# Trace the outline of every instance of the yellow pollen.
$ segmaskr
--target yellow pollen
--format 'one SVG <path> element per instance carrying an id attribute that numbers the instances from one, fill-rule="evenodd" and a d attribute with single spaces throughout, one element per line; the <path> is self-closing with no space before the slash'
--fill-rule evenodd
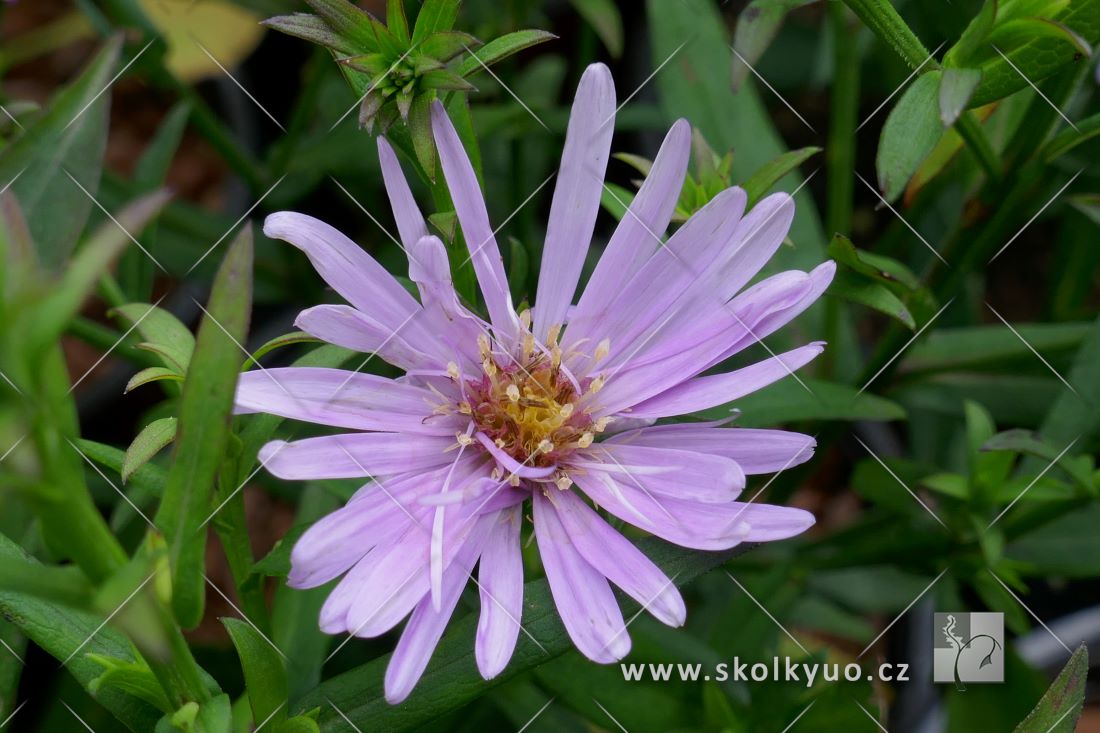
<path id="1" fill-rule="evenodd" d="M 593 430 L 598 433 L 602 433 L 606 428 L 609 423 L 613 421 L 613 418 L 607 416 L 599 418 L 593 425 Z"/>
<path id="2" fill-rule="evenodd" d="M 569 418 L 573 413 L 576 406 L 572 403 L 567 403 L 562 405 L 559 411 L 559 415 L 563 418 Z"/>
<path id="3" fill-rule="evenodd" d="M 450 377 L 455 380 L 459 379 L 460 374 L 458 366 L 455 362 L 452 361 L 447 363 L 447 372 Z"/>
<path id="4" fill-rule="evenodd" d="M 562 324 L 554 324 L 548 330 L 547 344 L 556 344 L 558 341 L 562 327 Z"/>
<path id="5" fill-rule="evenodd" d="M 578 446 L 581 448 L 587 448 L 592 444 L 594 437 L 592 432 L 584 432 L 580 437 L 577 442 Z"/>
<path id="6" fill-rule="evenodd" d="M 485 374 L 491 378 L 495 376 L 497 372 L 497 368 L 495 362 L 490 358 L 486 357 L 482 363 L 482 368 Z"/>
<path id="7" fill-rule="evenodd" d="M 544 438 L 537 446 L 539 453 L 548 453 L 554 451 L 554 444 L 550 441 Z"/>
<path id="8" fill-rule="evenodd" d="M 488 337 L 485 333 L 480 333 L 477 340 L 478 342 L 479 352 L 483 359 L 487 358 L 491 352 L 490 342 Z"/>
<path id="9" fill-rule="evenodd" d="M 559 490 L 568 490 L 572 484 L 572 480 L 566 473 L 561 473 L 553 480 Z"/>
<path id="10" fill-rule="evenodd" d="M 589 386 L 589 392 L 594 394 L 600 391 L 604 385 L 606 381 L 606 377 L 602 376 L 602 375 L 594 379 L 593 379 Z"/>
<path id="11" fill-rule="evenodd" d="M 610 339 L 605 338 L 599 342 L 595 351 L 594 356 L 596 362 L 600 362 L 608 356 L 610 349 Z"/>
<path id="12" fill-rule="evenodd" d="M 532 315 L 530 309 L 524 309 L 519 315 L 520 322 L 526 330 L 530 329 L 532 321 Z"/>
<path id="13" fill-rule="evenodd" d="M 514 384 L 510 384 L 506 389 L 506 393 L 509 400 L 514 403 L 519 401 L 520 397 L 520 392 L 518 387 Z"/>
<path id="14" fill-rule="evenodd" d="M 460 433 L 456 433 L 456 439 L 459 445 L 463 446 L 467 446 L 472 445 L 475 441 L 472 437 L 464 433 L 458 432 Z"/>

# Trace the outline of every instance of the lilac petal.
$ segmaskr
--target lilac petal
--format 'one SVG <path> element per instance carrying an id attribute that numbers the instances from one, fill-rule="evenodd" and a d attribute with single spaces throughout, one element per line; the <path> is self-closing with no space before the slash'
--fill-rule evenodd
<path id="1" fill-rule="evenodd" d="M 473 314 L 461 303 L 453 286 L 449 262 L 443 243 L 436 236 L 426 236 L 414 243 L 410 250 L 410 277 L 418 286 L 427 316 L 442 346 L 441 350 L 436 352 L 446 359 L 474 369 L 480 369 L 480 358 L 476 340 L 485 328 L 481 320 Z"/>
<path id="2" fill-rule="evenodd" d="M 567 343 L 572 344 L 592 330 L 592 326 L 600 320 L 615 297 L 663 242 L 660 237 L 667 228 L 683 185 L 690 151 L 691 126 L 685 119 L 678 119 L 668 132 L 648 175 L 613 234 L 600 258 L 574 311 L 569 317 L 570 331 L 566 332 Z"/>
<path id="3" fill-rule="evenodd" d="M 611 438 L 602 444 L 624 444 L 641 447 L 691 450 L 723 456 L 735 460 L 748 475 L 777 472 L 805 462 L 812 456 L 816 442 L 813 437 L 798 433 L 773 429 L 723 428 L 689 423 L 654 426 L 622 433 Z"/>
<path id="4" fill-rule="evenodd" d="M 404 472 L 426 470 L 454 462 L 456 454 L 447 452 L 456 447 L 455 437 L 373 432 L 323 436 L 290 442 L 274 441 L 267 443 L 259 453 L 259 460 L 269 472 L 280 478 L 292 480 L 331 479 L 390 475 Z"/>
<path id="5" fill-rule="evenodd" d="M 613 475 L 618 480 L 655 495 L 713 503 L 724 503 L 736 498 L 745 485 L 745 474 L 739 465 L 730 458 L 703 453 L 694 449 L 682 450 L 652 447 L 641 447 L 615 442 L 599 442 L 576 454 L 569 462 L 569 468 Z"/>
<path id="6" fill-rule="evenodd" d="M 421 369 L 438 361 L 409 345 L 403 338 L 357 309 L 346 305 L 320 305 L 302 311 L 295 320 L 295 326 L 312 336 L 326 342 L 364 353 L 374 353 L 389 363 L 404 369 Z"/>
<path id="7" fill-rule="evenodd" d="M 686 618 L 686 608 L 677 587 L 661 570 L 632 543 L 614 529 L 572 491 L 565 491 L 554 495 L 553 502 L 559 518 L 579 554 L 596 570 L 634 599 L 657 619 L 670 626 L 682 626 Z"/>
<path id="8" fill-rule="evenodd" d="M 428 235 L 424 218 L 417 205 L 393 149 L 384 136 L 378 135 L 377 140 L 379 158 L 384 184 L 397 225 L 400 239 L 407 251 L 421 238 Z M 413 254 L 409 252 L 410 260 L 414 259 Z"/>
<path id="9" fill-rule="evenodd" d="M 730 188 L 721 192 L 674 233 L 667 243 L 642 266 L 608 309 L 605 317 L 589 329 L 593 339 L 610 338 L 611 355 L 605 364 L 616 365 L 618 359 L 628 359 L 637 349 L 639 343 L 647 343 L 650 329 L 659 329 L 680 307 L 689 302 L 685 296 L 730 242 L 745 206 L 746 196 L 742 189 Z"/>
<path id="10" fill-rule="evenodd" d="M 366 430 L 399 431 L 430 435 L 452 435 L 466 423 L 460 416 L 432 415 L 432 405 L 439 401 L 439 397 L 428 390 L 382 377 L 337 369 L 313 367 L 286 367 L 249 371 L 241 374 L 237 386 L 235 409 L 237 414 L 264 412 L 288 418 L 338 427 Z"/>
<path id="11" fill-rule="evenodd" d="M 324 280 L 345 299 L 360 310 L 368 314 L 390 332 L 400 332 L 416 349 L 432 342 L 432 337 L 415 318 L 421 306 L 375 259 L 339 231 L 327 224 L 310 216 L 293 212 L 279 212 L 266 217 L 263 231 L 269 238 L 285 240 L 303 251 Z"/>
<path id="12" fill-rule="evenodd" d="M 516 506 L 499 513 L 488 532 L 479 567 L 480 612 L 475 645 L 475 655 L 479 672 L 484 679 L 491 679 L 503 671 L 511 657 L 519 634 L 523 595 L 523 563 L 520 542 L 520 531 L 522 520 L 521 506 Z"/>
<path id="13" fill-rule="evenodd" d="M 468 456 L 449 466 L 429 472 L 415 471 L 365 484 L 346 505 L 318 521 L 306 531 L 294 546 L 291 555 L 291 571 L 287 581 L 290 586 L 304 588 L 320 585 L 343 573 L 365 556 L 370 549 L 379 544 L 386 546 L 408 531 L 413 522 L 425 523 L 428 511 L 420 502 L 421 497 L 437 491 L 450 475 L 453 485 L 461 485 L 487 474 L 487 462 L 480 456 Z"/>
<path id="14" fill-rule="evenodd" d="M 775 193 L 761 200 L 741 220 L 733 235 L 737 245 L 717 264 L 710 276 L 717 289 L 717 293 L 722 300 L 729 300 L 749 282 L 771 258 L 787 236 L 795 213 L 794 200 L 787 193 Z"/>
<path id="15" fill-rule="evenodd" d="M 563 153 L 549 215 L 535 302 L 532 309 L 533 332 L 538 339 L 545 340 L 550 327 L 564 324 L 567 309 L 572 301 L 590 243 L 599 210 L 603 183 L 613 134 L 616 98 L 613 80 L 607 66 L 597 63 L 589 66 L 582 75 L 569 119 Z"/>
<path id="16" fill-rule="evenodd" d="M 474 433 L 474 438 L 485 447 L 485 448 L 500 465 L 503 469 L 516 476 L 523 478 L 544 478 L 551 475 L 556 470 L 556 466 L 542 467 L 536 467 L 524 465 L 498 447 L 489 437 L 482 432 Z"/>
<path id="17" fill-rule="evenodd" d="M 433 606 L 430 598 L 425 597 L 417 605 L 397 644 L 386 670 L 384 681 L 385 698 L 389 704 L 398 704 L 408 696 L 423 673 L 436 647 L 457 604 L 479 554 L 489 517 L 485 519 L 484 529 L 480 526 L 457 554 L 455 560 L 445 571 L 442 586 L 442 598 L 438 608 Z"/>
<path id="18" fill-rule="evenodd" d="M 824 342 L 814 342 L 728 373 L 694 378 L 632 407 L 629 414 L 636 417 L 657 418 L 688 414 L 733 401 L 790 375 L 820 354 L 824 349 Z"/>
<path id="19" fill-rule="evenodd" d="M 744 541 L 750 529 L 747 518 L 739 515 L 739 509 L 747 505 L 737 502 L 729 502 L 724 504 L 689 501 L 656 494 L 648 490 L 643 481 L 636 484 L 619 476 L 591 471 L 570 474 L 574 481 L 589 498 L 602 508 L 623 520 L 666 540 L 685 547 L 703 550 L 725 550 Z"/>
<path id="20" fill-rule="evenodd" d="M 441 165 L 470 254 L 492 323 L 499 336 L 510 338 L 515 334 L 518 322 L 513 306 L 500 252 L 490 225 L 487 209 L 476 175 L 459 137 L 441 103 L 437 101 L 432 104 L 432 125 Z"/>
<path id="21" fill-rule="evenodd" d="M 565 628 L 578 650 L 591 660 L 601 663 L 610 663 L 625 657 L 631 646 L 622 615 L 607 579 L 580 555 L 562 524 L 550 499 L 540 491 L 534 491 L 533 498 L 535 532 L 539 549 L 554 601 Z"/>
<path id="22" fill-rule="evenodd" d="M 746 503 L 739 505 L 740 520 L 749 522 L 750 530 L 745 541 L 756 542 L 782 540 L 798 535 L 814 524 L 815 520 L 810 512 L 798 508 L 763 504 Z"/>

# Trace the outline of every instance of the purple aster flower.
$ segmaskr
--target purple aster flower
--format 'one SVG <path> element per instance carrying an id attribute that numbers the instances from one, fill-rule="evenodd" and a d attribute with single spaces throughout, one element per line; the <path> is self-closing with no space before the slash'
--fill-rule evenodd
<path id="1" fill-rule="evenodd" d="M 386 698 L 393 704 L 405 699 L 423 672 L 475 566 L 481 605 L 475 659 L 486 680 L 500 673 L 511 657 L 520 629 L 523 587 L 521 532 L 525 503 L 531 501 L 535 537 L 557 610 L 575 646 L 594 662 L 610 663 L 627 655 L 631 642 L 611 585 L 616 586 L 664 623 L 677 627 L 685 621 L 685 605 L 674 583 L 592 507 L 675 544 L 704 551 L 790 537 L 812 525 L 813 516 L 799 509 L 737 501 L 747 474 L 772 473 L 810 458 L 814 439 L 785 431 L 725 428 L 716 423 L 654 425 L 655 421 L 724 404 L 782 378 L 820 354 L 822 343 L 812 343 L 729 373 L 698 376 L 783 326 L 820 297 L 835 271 L 830 261 L 807 273 L 788 270 L 747 286 L 784 240 L 795 210 L 790 195 L 770 195 L 747 212 L 745 191 L 725 189 L 663 242 L 684 179 L 690 148 L 690 126 L 682 119 L 672 126 L 646 180 L 616 229 L 576 305 L 573 301 L 597 217 L 616 110 L 613 82 L 607 68 L 597 63 L 584 72 L 572 111 L 550 213 L 535 305 L 517 314 L 478 182 L 452 123 L 437 102 L 431 118 L 440 160 L 490 317 L 487 323 L 462 305 L 453 289 L 445 248 L 427 229 L 389 143 L 377 138 L 384 180 L 419 301 L 364 251 L 337 230 L 304 214 L 281 212 L 267 218 L 264 232 L 304 250 L 319 273 L 350 305 L 320 305 L 300 313 L 296 326 L 324 341 L 379 356 L 407 373 L 398 380 L 330 368 L 282 368 L 243 373 L 237 395 L 238 412 L 265 412 L 357 432 L 265 445 L 260 458 L 274 475 L 287 479 L 372 477 L 347 505 L 311 526 L 293 549 L 289 585 L 306 589 L 343 576 L 322 607 L 319 626 L 326 632 L 375 638 L 409 617 L 385 675 Z"/>

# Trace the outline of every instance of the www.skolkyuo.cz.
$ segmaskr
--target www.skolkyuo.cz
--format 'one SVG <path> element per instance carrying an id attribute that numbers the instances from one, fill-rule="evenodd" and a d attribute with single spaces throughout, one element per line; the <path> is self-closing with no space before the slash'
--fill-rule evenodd
<path id="1" fill-rule="evenodd" d="M 723 682 L 801 682 L 811 688 L 816 681 L 835 682 L 842 681 L 855 682 L 859 681 L 908 682 L 908 663 L 885 663 L 865 669 L 859 663 L 819 662 L 796 661 L 790 658 L 776 656 L 769 662 L 747 662 L 735 657 L 730 663 L 724 662 L 712 666 L 695 663 L 619 663 L 625 681 L 688 682 L 710 681 Z"/>

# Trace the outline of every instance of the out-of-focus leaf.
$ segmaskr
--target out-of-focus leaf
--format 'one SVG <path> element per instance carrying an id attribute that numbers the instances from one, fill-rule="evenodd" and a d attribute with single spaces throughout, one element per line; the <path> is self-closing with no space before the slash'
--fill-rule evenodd
<path id="1" fill-rule="evenodd" d="M 1027 430 L 1013 429 L 993 435 L 982 443 L 981 451 L 1008 451 L 1030 455 L 1043 459 L 1045 466 L 1055 463 L 1074 479 L 1086 492 L 1095 492 L 1096 482 L 1092 475 L 1092 463 L 1088 456 L 1076 457 L 1065 453 L 1067 446 L 1056 447 L 1042 440 L 1035 434 Z"/>
<path id="2" fill-rule="evenodd" d="M 172 603 L 176 618 L 183 627 L 192 628 L 200 622 L 203 610 L 206 531 L 202 525 L 209 513 L 214 483 L 226 444 L 237 376 L 244 357 L 239 344 L 246 340 L 251 304 L 252 239 L 250 227 L 245 226 L 234 241 L 215 279 L 206 315 L 200 327 L 195 350 L 184 384 L 179 413 L 178 438 L 162 501 L 155 519 L 169 545 L 173 579 Z"/>
<path id="3" fill-rule="evenodd" d="M 751 208 L 756 203 L 781 179 L 808 159 L 822 150 L 820 147 L 810 146 L 784 153 L 758 169 L 741 184 L 747 195 L 747 207 Z"/>
<path id="4" fill-rule="evenodd" d="M 1089 667 L 1087 646 L 1082 643 L 1074 652 L 1064 668 L 1041 699 L 1036 707 L 1015 729 L 1014 733 L 1071 733 L 1076 729 L 1083 705 Z"/>
<path id="5" fill-rule="evenodd" d="M 17 593 L 0 591 L 0 612 L 36 644 L 56 659 L 65 661 L 65 667 L 90 694 L 92 682 L 102 674 L 103 668 L 88 656 L 93 653 L 133 662 L 137 657 L 132 644 L 112 626 L 103 626 L 101 618 Z M 153 729 L 161 713 L 145 701 L 116 689 L 100 689 L 95 699 L 132 731 L 143 733 Z M 15 559 L 27 559 L 22 550 L 5 536 L 0 535 L 0 562 L 8 563 Z"/>
<path id="6" fill-rule="evenodd" d="M 10 185 L 21 205 L 42 263 L 49 269 L 58 268 L 70 254 L 88 218 L 99 183 L 106 140 L 110 94 L 102 93 L 115 72 L 122 43 L 121 35 L 109 40 L 77 79 L 58 93 L 41 116 L 31 123 L 17 140 L 0 152 L 0 186 Z"/>
<path id="7" fill-rule="evenodd" d="M 1093 323 L 1085 339 L 1074 357 L 1073 364 L 1066 378 L 1072 389 L 1064 389 L 1050 410 L 1040 429 L 1040 433 L 1045 440 L 1055 445 L 1066 444 L 1077 438 L 1092 439 L 1100 430 L 1100 410 L 1095 409 L 1100 403 L 1100 316 Z"/>
<path id="8" fill-rule="evenodd" d="M 268 554 L 254 564 L 251 570 L 255 573 L 266 576 L 285 577 L 289 574 L 291 567 L 290 556 L 294 545 L 301 536 L 309 527 L 309 522 L 292 526 L 281 539 L 277 541 Z"/>
<path id="9" fill-rule="evenodd" d="M 389 663 L 389 655 L 327 680 L 298 703 L 297 710 L 321 707 L 319 722 L 323 733 L 351 733 L 354 729 L 334 708 L 338 708 L 355 725 L 373 730 L 410 731 L 449 711 L 459 709 L 490 688 L 569 650 L 572 645 L 559 620 L 546 581 L 541 579 L 527 582 L 524 587 L 524 614 L 521 620 L 526 633 L 521 636 L 509 665 L 499 676 L 488 682 L 481 680 L 474 661 L 473 640 L 477 623 L 476 613 L 453 623 L 437 648 L 422 679 L 405 703 L 392 706 L 385 702 L 381 689 L 385 666 Z M 742 551 L 737 548 L 722 552 L 704 552 L 685 550 L 653 538 L 647 538 L 638 543 L 639 548 L 679 584 L 684 584 Z M 623 604 L 629 615 L 638 605 L 626 600 Z"/>
<path id="10" fill-rule="evenodd" d="M 998 5 L 998 0 L 985 0 L 979 12 L 970 22 L 955 45 L 944 54 L 944 65 L 948 67 L 959 67 L 968 64 L 980 47 L 983 51 L 987 47 L 984 43 L 995 23 Z"/>
<path id="11" fill-rule="evenodd" d="M 177 419 L 173 417 L 165 417 L 149 423 L 138 435 L 127 449 L 121 472 L 121 477 L 124 483 L 139 468 L 150 460 L 161 450 L 175 439 L 177 428 Z"/>
<path id="12" fill-rule="evenodd" d="M 0 646 L 5 647 L 5 655 L 0 656 L 0 720 L 5 720 L 12 715 L 19 703 L 18 698 L 18 689 L 24 665 L 24 657 L 27 646 L 27 639 L 15 625 L 5 620 L 0 619 Z"/>
<path id="13" fill-rule="evenodd" d="M 253 715 L 254 722 L 258 725 L 269 721 L 276 726 L 286 720 L 287 673 L 280 655 L 268 641 L 246 621 L 227 617 L 223 622 L 237 651 L 245 677 L 245 685 Z"/>
<path id="14" fill-rule="evenodd" d="M 509 246 L 510 258 L 508 274 L 508 280 L 513 290 L 513 299 L 519 303 L 526 291 L 526 286 L 529 270 L 529 257 L 526 248 L 522 242 L 513 237 L 509 237 Z"/>
<path id="15" fill-rule="evenodd" d="M 320 733 L 320 729 L 317 723 L 311 718 L 301 715 L 283 722 L 275 728 L 274 733 Z"/>
<path id="16" fill-rule="evenodd" d="M 908 352 L 903 362 L 903 370 L 909 372 L 983 370 L 998 371 L 1015 367 L 1018 359 L 1036 358 L 1028 347 L 1034 348 L 1049 361 L 1057 354 L 1069 354 L 1080 345 L 1091 327 L 1086 323 L 1066 323 L 1062 324 L 1024 324 L 1014 326 L 1020 337 L 1001 326 L 972 326 L 935 330 Z"/>
<path id="17" fill-rule="evenodd" d="M 969 99 L 980 80 L 981 74 L 979 70 L 960 68 L 949 68 L 944 69 L 939 89 L 939 100 L 940 118 L 944 127 L 950 127 L 967 108 Z"/>
<path id="18" fill-rule="evenodd" d="M 1051 575 L 1086 578 L 1100 574 L 1100 553 L 1095 552 L 1096 528 L 1100 522 L 1100 504 L 1093 503 L 1087 506 L 1070 511 L 1009 543 L 1005 550 L 1006 557 L 1020 563 L 1030 571 L 1045 577 Z"/>
<path id="19" fill-rule="evenodd" d="M 490 66 L 522 50 L 550 40 L 557 37 L 553 34 L 540 30 L 521 30 L 512 32 L 494 39 L 470 54 L 456 68 L 457 75 L 465 77 L 480 70 L 485 66 Z"/>
<path id="20" fill-rule="evenodd" d="M 569 0 L 574 8 L 595 31 L 612 57 L 617 58 L 621 56 L 623 48 L 623 28 L 622 19 L 618 9 L 613 0 Z"/>
<path id="21" fill-rule="evenodd" d="M 939 114 L 938 96 L 942 72 L 936 70 L 922 74 L 907 88 L 887 118 L 881 134 L 876 160 L 878 184 L 886 200 L 892 202 L 903 192 L 910 179 L 944 134 L 944 127 Z"/>
<path id="22" fill-rule="evenodd" d="M 922 163 L 907 185 L 903 199 L 903 203 L 908 206 L 912 204 L 922 189 L 948 166 L 964 146 L 964 141 L 954 128 L 948 129 Z M 980 123 L 994 112 L 997 105 L 992 104 L 971 111 Z"/>
<path id="23" fill-rule="evenodd" d="M 736 53 L 733 58 L 731 74 L 733 90 L 737 91 L 751 72 L 750 65 L 755 65 L 775 38 L 787 14 L 792 10 L 807 4 L 814 0 L 753 0 L 740 12 L 734 31 L 733 47 Z"/>
<path id="24" fill-rule="evenodd" d="M 1047 162 L 1053 161 L 1071 150 L 1080 144 L 1100 135 L 1100 114 L 1096 114 L 1075 123 L 1075 127 L 1068 128 L 1055 135 L 1043 148 L 1040 155 Z"/>
<path id="25" fill-rule="evenodd" d="M 910 312 L 894 293 L 881 283 L 875 282 L 850 272 L 843 271 L 837 273 L 827 291 L 830 295 L 874 309 L 902 323 L 910 329 L 915 329 L 915 322 Z"/>
<path id="26" fill-rule="evenodd" d="M 59 336 L 71 318 L 78 312 L 97 281 L 110 264 L 130 241 L 124 230 L 139 230 L 158 214 L 168 200 L 167 193 L 159 192 L 141 198 L 126 207 L 116 218 L 121 227 L 111 220 L 103 223 L 72 259 L 57 285 L 36 309 L 36 320 L 31 337 L 39 344 L 49 343 Z M 55 218 L 64 218 L 51 214 Z"/>
<path id="27" fill-rule="evenodd" d="M 1029 82 L 1035 84 L 1072 63 L 1078 63 L 1084 60 L 1076 44 L 1064 38 L 1045 36 L 1036 38 L 1015 49 L 1006 52 L 1007 60 L 997 53 L 981 64 L 982 79 L 970 100 L 971 107 L 981 106 L 1005 97 L 1028 86 Z M 1076 0 L 1054 19 L 1089 44 L 1100 42 L 1100 0 Z"/>
<path id="28" fill-rule="evenodd" d="M 859 393 L 856 388 L 836 383 L 803 378 L 801 384 L 791 377 L 775 383 L 759 391 L 739 399 L 735 402 L 695 413 L 696 418 L 717 419 L 730 417 L 731 411 L 741 410 L 736 424 L 746 426 L 769 426 L 805 420 L 896 420 L 905 418 L 905 411 L 899 404 L 865 392 Z"/>
<path id="29" fill-rule="evenodd" d="M 264 30 L 259 16 L 233 3 L 217 0 L 183 4 L 158 0 L 138 0 L 144 14 L 160 31 L 168 47 L 164 63 L 173 74 L 185 81 L 192 82 L 214 75 L 223 73 L 219 65 L 232 69 L 238 66 L 258 45 Z"/>
<path id="30" fill-rule="evenodd" d="M 634 197 L 634 193 L 614 183 L 606 183 L 601 193 L 601 205 L 606 210 L 617 220 L 621 220 L 625 216 L 630 205 Z"/>

